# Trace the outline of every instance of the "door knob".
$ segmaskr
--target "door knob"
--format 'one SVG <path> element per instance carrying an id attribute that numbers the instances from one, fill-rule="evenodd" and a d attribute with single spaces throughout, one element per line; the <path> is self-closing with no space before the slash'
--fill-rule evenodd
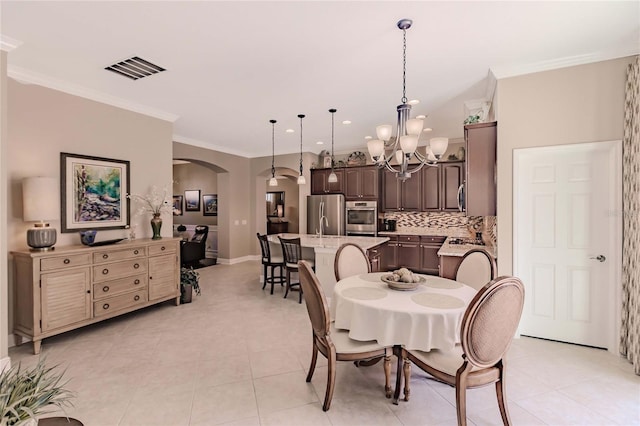
<path id="1" fill-rule="evenodd" d="M 590 257 L 590 259 L 598 260 L 600 262 L 604 262 L 606 261 L 606 257 L 603 255 L 599 255 L 595 257 Z"/>

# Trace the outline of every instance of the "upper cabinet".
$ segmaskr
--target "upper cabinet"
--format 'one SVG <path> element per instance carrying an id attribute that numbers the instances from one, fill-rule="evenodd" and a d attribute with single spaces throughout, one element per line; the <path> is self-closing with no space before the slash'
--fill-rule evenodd
<path id="1" fill-rule="evenodd" d="M 343 169 L 333 169 L 337 177 L 337 182 L 333 183 L 328 182 L 328 178 L 331 172 L 331 169 L 311 169 L 311 194 L 316 195 L 344 193 L 344 173 Z"/>
<path id="2" fill-rule="evenodd" d="M 364 166 L 362 167 L 353 167 L 344 169 L 344 189 L 345 199 L 354 201 L 359 200 L 377 200 L 379 193 L 379 171 L 377 166 Z"/>
<path id="3" fill-rule="evenodd" d="M 424 166 L 421 171 L 420 177 L 422 180 L 422 211 L 461 211 L 461 205 L 459 201 L 459 196 L 464 177 L 464 161 L 456 161 L 454 162 L 443 162 L 439 163 L 435 166 Z"/>
<path id="4" fill-rule="evenodd" d="M 466 169 L 464 194 L 466 211 L 468 216 L 496 216 L 496 158 L 497 122 L 490 123 L 482 123 L 465 126 Z"/>
<path id="5" fill-rule="evenodd" d="M 421 192 L 422 184 L 419 172 L 404 181 L 397 178 L 395 173 L 388 170 L 384 170 L 383 175 L 383 182 L 382 187 L 383 191 L 382 204 L 382 211 L 421 211 Z"/>

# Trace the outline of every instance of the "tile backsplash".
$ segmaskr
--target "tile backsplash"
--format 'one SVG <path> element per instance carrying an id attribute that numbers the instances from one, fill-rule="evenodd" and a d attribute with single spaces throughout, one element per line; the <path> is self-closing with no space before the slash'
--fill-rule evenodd
<path id="1" fill-rule="evenodd" d="M 476 232 L 482 232 L 484 241 L 496 246 L 496 216 L 468 216 L 463 213 L 416 212 L 387 212 L 383 214 L 385 219 L 393 219 L 397 221 L 396 226 L 397 231 L 410 233 L 414 229 L 422 229 L 426 228 L 435 230 L 441 229 L 445 235 L 449 235 L 463 237 L 473 237 Z"/>

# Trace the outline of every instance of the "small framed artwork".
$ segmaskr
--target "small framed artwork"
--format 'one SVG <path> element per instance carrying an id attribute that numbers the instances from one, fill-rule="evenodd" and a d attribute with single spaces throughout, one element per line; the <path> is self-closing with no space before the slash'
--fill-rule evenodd
<path id="1" fill-rule="evenodd" d="M 325 156 L 324 159 L 324 165 L 323 163 L 324 168 L 330 168 L 332 163 L 332 158 L 329 156 Z"/>
<path id="2" fill-rule="evenodd" d="M 217 216 L 218 205 L 217 202 L 217 194 L 207 194 L 203 196 L 203 216 Z"/>
<path id="3" fill-rule="evenodd" d="M 130 162 L 126 161 L 67 153 L 62 152 L 60 156 L 61 190 L 61 232 L 68 233 L 94 229 L 125 229 L 130 223 L 129 186 Z"/>
<path id="4" fill-rule="evenodd" d="M 200 190 L 185 190 L 185 211 L 200 211 Z"/>
<path id="5" fill-rule="evenodd" d="M 183 215 L 183 196 L 181 195 L 174 195 L 173 198 L 173 209 L 172 207 L 173 212 L 173 216 L 179 216 Z"/>

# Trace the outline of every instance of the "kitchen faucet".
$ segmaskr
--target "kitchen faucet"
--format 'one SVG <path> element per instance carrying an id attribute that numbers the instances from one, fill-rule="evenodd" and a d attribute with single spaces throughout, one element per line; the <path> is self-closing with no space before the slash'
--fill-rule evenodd
<path id="1" fill-rule="evenodd" d="M 325 223 L 327 227 L 329 226 L 328 219 L 324 214 L 324 201 L 321 201 L 319 207 L 319 222 L 320 228 L 319 233 L 316 229 L 316 233 L 319 234 L 320 238 L 322 238 L 324 234 L 324 229 Z"/>

